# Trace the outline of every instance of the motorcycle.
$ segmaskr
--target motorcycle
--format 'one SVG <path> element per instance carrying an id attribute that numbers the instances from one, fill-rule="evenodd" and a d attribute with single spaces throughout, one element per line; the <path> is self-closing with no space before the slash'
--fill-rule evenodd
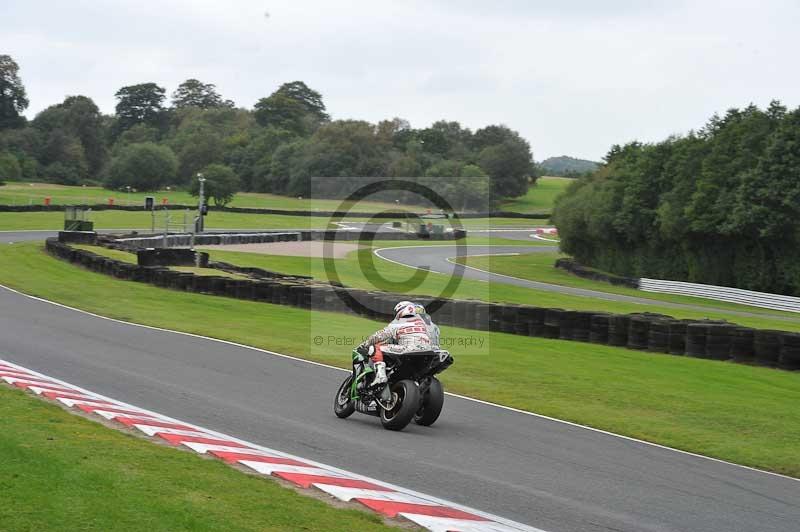
<path id="1" fill-rule="evenodd" d="M 412 420 L 420 426 L 430 426 L 440 417 L 444 401 L 444 390 L 442 384 L 435 376 L 453 364 L 453 358 L 447 350 L 434 350 L 408 353 L 400 355 L 392 354 L 384 351 L 384 360 L 386 364 L 387 384 L 373 385 L 375 375 L 369 358 L 374 348 L 370 347 L 368 351 L 355 348 L 352 353 L 353 371 L 340 386 L 334 401 L 334 412 L 341 419 L 347 418 L 355 412 L 379 417 L 384 429 L 398 431 L 403 430 Z"/>

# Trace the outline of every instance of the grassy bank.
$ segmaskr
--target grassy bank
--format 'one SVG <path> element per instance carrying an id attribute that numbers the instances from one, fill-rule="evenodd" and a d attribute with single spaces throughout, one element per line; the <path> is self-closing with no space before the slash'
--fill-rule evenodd
<path id="1" fill-rule="evenodd" d="M 521 197 L 503 202 L 500 206 L 501 210 L 514 212 L 527 213 L 547 213 L 551 212 L 556 197 L 562 193 L 574 180 L 568 178 L 543 176 L 538 179 L 535 185 L 529 187 L 527 194 Z"/>
<path id="2" fill-rule="evenodd" d="M 449 339 L 472 338 L 474 345 L 452 348 L 458 362 L 442 376 L 446 386 L 452 391 L 748 465 L 800 476 L 796 442 L 800 439 L 800 374 L 684 357 L 660 355 L 596 345 L 445 328 L 442 336 Z M 0 282 L 28 293 L 119 319 L 202 334 L 283 352 L 343 367 L 349 363 L 349 348 L 313 345 L 311 330 L 325 330 L 339 337 L 359 338 L 377 327 L 379 323 L 342 314 L 324 313 L 225 298 L 170 291 L 138 283 L 126 282 L 89 272 L 47 256 L 38 244 L 13 244 L 0 248 Z M 202 324 L 215 323 L 213 330 Z"/>
<path id="3" fill-rule="evenodd" d="M 5 531 L 58 530 L 107 531 L 162 531 L 191 530 L 195 531 L 332 530 L 397 530 L 383 525 L 378 516 L 355 510 L 337 509 L 266 479 L 244 474 L 219 461 L 203 459 L 193 453 L 183 452 L 107 428 L 4 385 L 0 385 L 0 418 L 4 423 L 0 436 L 0 490 L 3 502 L 0 506 L 0 528 Z"/>

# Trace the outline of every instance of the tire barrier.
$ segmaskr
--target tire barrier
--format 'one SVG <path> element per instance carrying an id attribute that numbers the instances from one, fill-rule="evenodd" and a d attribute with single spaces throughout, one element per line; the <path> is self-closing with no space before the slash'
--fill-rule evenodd
<path id="1" fill-rule="evenodd" d="M 759 364 L 773 367 L 777 366 L 780 358 L 781 344 L 781 337 L 784 331 L 768 330 L 757 330 L 754 335 L 754 348 L 755 362 Z"/>
<path id="2" fill-rule="evenodd" d="M 662 353 L 670 353 L 670 328 L 671 322 L 676 320 L 662 319 L 657 319 L 651 322 L 649 330 L 647 349 L 648 351 Z"/>
<path id="3" fill-rule="evenodd" d="M 778 365 L 780 368 L 790 370 L 796 370 L 800 369 L 800 334 L 794 333 L 784 333 L 782 336 L 782 341 Z"/>
<path id="4" fill-rule="evenodd" d="M 785 331 L 752 329 L 714 320 L 679 320 L 661 314 L 643 313 L 626 315 L 484 302 L 475 300 L 451 300 L 355 289 L 316 281 L 306 277 L 284 276 L 258 269 L 238 268 L 238 272 L 255 277 L 248 279 L 234 279 L 230 277 L 198 275 L 171 270 L 163 266 L 146 266 L 122 262 L 87 251 L 73 248 L 55 238 L 46 240 L 46 249 L 51 255 L 93 271 L 124 280 L 143 282 L 170 289 L 330 312 L 355 313 L 369 319 L 387 322 L 398 299 L 412 299 L 428 307 L 435 301 L 442 304 L 432 315 L 439 325 L 527 336 L 589 342 L 658 353 L 668 353 L 715 360 L 751 363 L 791 370 L 800 370 L 800 334 Z M 340 296 L 343 291 L 364 304 L 354 310 Z"/>
<path id="5" fill-rule="evenodd" d="M 732 359 L 738 362 L 750 362 L 754 360 L 754 338 L 755 330 L 751 328 L 741 327 L 736 327 L 730 331 L 731 341 L 731 348 L 730 352 Z"/>
<path id="6" fill-rule="evenodd" d="M 194 266 L 207 267 L 209 254 L 195 251 L 187 248 L 156 248 L 154 249 L 141 249 L 137 250 L 137 256 L 138 264 L 144 266 Z"/>
<path id="7" fill-rule="evenodd" d="M 566 271 L 582 278 L 609 283 L 613 285 L 629 287 L 637 290 L 639 286 L 639 279 L 620 276 L 599 271 L 592 268 L 581 265 L 571 259 L 565 258 L 556 259 L 555 267 Z"/>

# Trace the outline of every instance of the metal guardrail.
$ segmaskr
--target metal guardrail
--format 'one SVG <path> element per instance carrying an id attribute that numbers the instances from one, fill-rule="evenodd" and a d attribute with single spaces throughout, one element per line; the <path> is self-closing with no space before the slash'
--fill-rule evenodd
<path id="1" fill-rule="evenodd" d="M 800 297 L 787 296 L 727 287 L 675 281 L 641 278 L 639 282 L 639 289 L 643 291 L 664 293 L 699 297 L 769 309 L 800 313 Z"/>

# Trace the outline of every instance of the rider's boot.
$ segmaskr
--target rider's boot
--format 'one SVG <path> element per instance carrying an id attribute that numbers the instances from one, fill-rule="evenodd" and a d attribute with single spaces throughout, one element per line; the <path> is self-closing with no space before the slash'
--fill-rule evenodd
<path id="1" fill-rule="evenodd" d="M 387 383 L 386 366 L 385 362 L 375 362 L 374 365 L 375 376 L 372 384 L 375 385 L 383 384 Z"/>

